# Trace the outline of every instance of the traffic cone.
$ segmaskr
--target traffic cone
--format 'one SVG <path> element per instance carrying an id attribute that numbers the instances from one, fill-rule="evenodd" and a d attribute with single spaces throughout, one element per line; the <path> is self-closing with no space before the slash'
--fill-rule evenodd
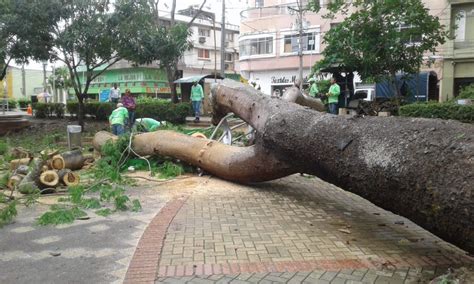
<path id="1" fill-rule="evenodd" d="M 31 105 L 29 104 L 27 108 L 27 114 L 29 115 L 33 115 L 33 111 Z"/>

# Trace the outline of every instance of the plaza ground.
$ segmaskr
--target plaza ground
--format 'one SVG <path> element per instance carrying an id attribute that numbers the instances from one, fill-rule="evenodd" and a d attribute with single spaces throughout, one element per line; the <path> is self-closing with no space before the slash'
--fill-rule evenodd
<path id="1" fill-rule="evenodd" d="M 473 266 L 473 259 L 464 251 L 438 238 L 404 218 L 386 211 L 357 196 L 313 177 L 295 175 L 280 180 L 252 185 L 239 185 L 208 176 L 185 176 L 162 184 L 141 180 L 138 185 L 128 190 L 129 195 L 141 199 L 143 211 L 139 213 L 127 212 L 115 214 L 105 218 L 91 214 L 89 220 L 79 220 L 72 224 L 55 227 L 41 227 L 34 225 L 35 218 L 52 200 L 45 198 L 42 205 L 21 210 L 15 223 L 4 227 L 1 232 L 0 249 L 0 283 L 123 283 L 231 283 L 425 283 L 452 268 Z"/>

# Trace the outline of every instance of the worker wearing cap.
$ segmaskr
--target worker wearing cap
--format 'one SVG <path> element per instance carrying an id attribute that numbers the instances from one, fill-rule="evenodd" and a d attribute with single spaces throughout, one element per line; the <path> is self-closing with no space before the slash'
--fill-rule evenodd
<path id="1" fill-rule="evenodd" d="M 134 125 L 133 129 L 135 133 L 135 131 L 150 132 L 156 131 L 164 122 L 163 123 L 154 119 L 150 118 L 138 118 L 140 119 L 136 119 Z"/>
<path id="2" fill-rule="evenodd" d="M 128 116 L 128 111 L 125 107 L 124 108 L 122 103 L 117 103 L 117 108 L 113 111 L 109 117 L 109 122 L 111 126 L 112 132 L 114 134 L 119 136 L 124 134 L 125 132 L 125 124 L 127 123 L 129 115 Z"/>
<path id="3" fill-rule="evenodd" d="M 194 122 L 199 122 L 200 118 L 200 113 L 201 103 L 204 97 L 204 94 L 202 86 L 200 84 L 199 85 L 197 80 L 195 80 L 191 89 L 191 98 L 194 114 L 195 112 L 195 118 Z"/>

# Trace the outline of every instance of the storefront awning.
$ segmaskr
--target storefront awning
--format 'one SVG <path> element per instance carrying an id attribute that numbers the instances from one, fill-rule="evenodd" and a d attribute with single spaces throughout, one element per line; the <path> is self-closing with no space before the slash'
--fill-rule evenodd
<path id="1" fill-rule="evenodd" d="M 192 83 L 197 81 L 198 82 L 202 80 L 202 79 L 209 78 L 224 79 L 219 75 L 214 76 L 213 74 L 209 74 L 209 75 L 198 76 L 194 76 L 184 77 L 173 82 L 177 84 L 188 83 Z"/>

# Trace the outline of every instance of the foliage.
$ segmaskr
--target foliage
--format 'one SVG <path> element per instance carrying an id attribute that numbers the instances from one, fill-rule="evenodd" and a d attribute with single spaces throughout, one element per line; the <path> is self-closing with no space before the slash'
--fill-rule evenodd
<path id="1" fill-rule="evenodd" d="M 8 149 L 9 148 L 7 143 L 3 141 L 0 141 L 0 155 L 5 155 L 7 153 Z"/>
<path id="2" fill-rule="evenodd" d="M 41 60 L 49 58 L 47 52 L 51 47 L 51 35 L 47 33 L 54 17 L 54 10 L 50 8 L 49 1 L 28 1 L 24 0 L 12 1 L 1 0 L 0 3 L 0 80 L 2 80 L 6 74 L 6 70 L 10 62 L 14 61 L 18 64 L 27 63 L 29 59 Z"/>
<path id="3" fill-rule="evenodd" d="M 460 94 L 454 99 L 474 99 L 474 84 L 469 84 L 471 85 L 465 86 L 465 87 L 461 89 Z"/>
<path id="4" fill-rule="evenodd" d="M 444 26 L 440 24 L 438 17 L 430 15 L 428 10 L 420 0 L 395 0 L 389 1 L 367 0 L 357 0 L 355 1 L 333 1 L 328 7 L 330 13 L 347 13 L 351 7 L 355 10 L 349 17 L 326 33 L 323 41 L 328 45 L 323 52 L 324 58 L 316 67 L 320 69 L 334 65 L 343 66 L 349 71 L 357 71 L 363 80 L 372 79 L 379 81 L 394 77 L 397 72 L 402 72 L 408 74 L 417 74 L 423 62 L 423 56 L 428 52 L 434 53 L 437 46 L 445 42 L 448 33 Z"/>
<path id="5" fill-rule="evenodd" d="M 75 206 L 71 208 L 67 208 L 66 206 L 56 206 L 54 205 L 50 207 L 51 211 L 46 212 L 39 217 L 36 224 L 44 226 L 47 225 L 53 225 L 66 224 L 71 223 L 78 218 L 82 217 L 87 216 L 87 213 Z"/>
<path id="6" fill-rule="evenodd" d="M 26 109 L 28 106 L 28 104 L 31 104 L 31 101 L 27 99 L 22 99 L 24 98 L 20 99 L 17 101 L 20 109 Z"/>
<path id="7" fill-rule="evenodd" d="M 182 103 L 174 104 L 167 100 L 153 99 L 145 100 L 137 100 L 136 113 L 135 115 L 137 118 L 142 117 L 152 118 L 161 121 L 168 121 L 174 123 L 184 123 L 187 115 L 188 115 L 191 109 L 191 105 L 188 103 Z M 84 104 L 84 114 L 89 115 L 99 120 L 107 120 L 109 116 L 115 107 L 113 103 L 89 102 Z M 78 103 L 75 101 L 68 101 L 66 107 L 67 111 L 71 114 L 77 116 L 78 110 Z"/>
<path id="8" fill-rule="evenodd" d="M 34 110 L 34 114 L 36 118 L 50 118 L 54 117 L 59 118 L 63 118 L 64 116 L 65 107 L 64 104 L 60 103 L 34 103 L 32 106 Z"/>
<path id="9" fill-rule="evenodd" d="M 17 100 L 13 99 L 14 98 L 9 98 L 8 100 L 8 104 L 10 109 L 14 109 L 17 108 L 18 103 Z"/>
<path id="10" fill-rule="evenodd" d="M 459 105 L 451 102 L 443 103 L 431 102 L 429 103 L 417 103 L 405 105 L 400 107 L 399 112 L 400 116 L 411 117 L 437 118 L 444 119 L 451 119 L 458 120 L 463 122 L 474 123 L 474 105 Z"/>
<path id="11" fill-rule="evenodd" d="M 185 172 L 182 166 L 169 161 L 165 161 L 162 165 L 159 166 L 157 170 L 158 170 L 160 177 L 165 178 L 170 178 L 175 177 L 181 175 Z"/>
<path id="12" fill-rule="evenodd" d="M 17 202 L 13 201 L 9 203 L 3 208 L 0 208 L 0 228 L 7 224 L 9 224 L 17 214 L 17 210 L 16 208 Z M 3 203 L 1 199 L 0 201 L 0 204 Z M 2 196 L 1 198 L 4 198 L 2 193 L 1 197 Z"/>
<path id="13" fill-rule="evenodd" d="M 177 102 L 177 96 L 175 86 L 172 82 L 176 79 L 177 63 L 184 53 L 192 47 L 192 43 L 189 39 L 192 32 L 188 25 L 174 22 L 174 10 L 171 16 L 172 20 L 170 25 L 161 25 L 158 19 L 157 9 L 155 9 L 153 1 L 134 1 L 122 0 L 116 2 L 116 13 L 115 22 L 119 28 L 124 31 L 118 39 L 121 43 L 119 53 L 126 59 L 139 64 L 150 64 L 159 60 L 160 67 L 166 70 L 169 84 L 171 88 L 173 102 Z M 131 38 L 129 34 L 135 35 Z"/>

